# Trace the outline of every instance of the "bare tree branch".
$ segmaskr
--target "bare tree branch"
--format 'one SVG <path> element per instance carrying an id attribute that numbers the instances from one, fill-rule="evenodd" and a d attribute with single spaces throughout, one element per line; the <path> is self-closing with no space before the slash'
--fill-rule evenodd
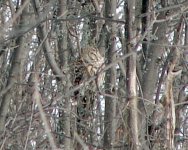
<path id="1" fill-rule="evenodd" d="M 32 98 L 35 103 L 36 101 L 36 104 L 38 107 L 42 122 L 43 122 L 45 131 L 48 137 L 50 144 L 51 148 L 55 150 L 56 148 L 57 150 L 57 147 L 54 139 L 52 134 L 51 133 L 50 125 L 45 113 L 43 109 L 43 107 L 41 103 L 41 96 L 38 89 L 39 88 L 38 85 L 39 85 L 38 78 L 39 78 L 37 74 L 38 73 L 35 73 L 34 78 L 34 92 Z"/>

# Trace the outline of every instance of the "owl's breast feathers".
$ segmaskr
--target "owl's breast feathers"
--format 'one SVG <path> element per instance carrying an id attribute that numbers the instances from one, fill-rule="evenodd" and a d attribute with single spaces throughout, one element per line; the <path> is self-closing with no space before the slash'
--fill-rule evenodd
<path id="1" fill-rule="evenodd" d="M 104 58 L 100 53 L 98 49 L 91 47 L 86 47 L 81 50 L 81 60 L 82 60 L 84 67 L 85 65 L 86 72 L 88 77 L 93 77 L 91 76 L 97 75 L 97 81 L 98 86 L 101 86 L 103 84 L 104 78 L 104 74 L 105 76 L 104 72 L 101 72 L 104 67 L 105 67 L 104 63 L 104 61 L 105 63 Z"/>

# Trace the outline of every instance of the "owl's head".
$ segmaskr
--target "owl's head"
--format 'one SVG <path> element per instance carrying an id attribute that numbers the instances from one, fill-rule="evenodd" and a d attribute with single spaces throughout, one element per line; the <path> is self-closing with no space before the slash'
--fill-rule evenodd
<path id="1" fill-rule="evenodd" d="M 97 68 L 101 67 L 104 63 L 104 57 L 102 57 L 102 56 L 97 48 L 91 47 L 85 47 L 87 48 L 82 48 L 81 51 L 81 57 L 84 63 L 87 65 L 91 66 L 91 65 Z"/>

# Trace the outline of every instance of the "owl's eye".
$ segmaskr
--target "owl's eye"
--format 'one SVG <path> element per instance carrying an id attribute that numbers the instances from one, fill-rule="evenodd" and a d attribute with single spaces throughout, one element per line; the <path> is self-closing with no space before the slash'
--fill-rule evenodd
<path id="1" fill-rule="evenodd" d="M 98 60 L 97 59 L 96 54 L 97 53 L 91 52 L 88 54 L 89 58 L 90 59 L 94 61 Z"/>

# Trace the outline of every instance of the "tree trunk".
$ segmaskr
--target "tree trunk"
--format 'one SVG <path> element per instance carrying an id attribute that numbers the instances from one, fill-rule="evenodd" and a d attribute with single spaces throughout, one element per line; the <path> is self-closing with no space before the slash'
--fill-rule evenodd
<path id="1" fill-rule="evenodd" d="M 26 37 L 24 36 L 20 36 L 15 40 L 15 44 L 16 48 L 14 50 L 12 57 L 11 67 L 9 71 L 9 76 L 7 80 L 7 83 L 6 88 L 10 89 L 3 95 L 2 94 L 2 99 L 0 107 L 0 131 L 3 131 L 6 121 L 6 116 L 8 112 L 11 99 L 12 95 L 9 93 L 12 93 L 12 90 L 16 88 L 15 85 L 15 83 L 20 83 L 23 81 L 21 80 L 23 76 L 22 71 L 24 70 L 26 57 L 29 52 L 25 47 L 26 47 L 25 42 Z M 25 8 L 20 16 L 20 19 L 17 24 L 20 29 L 24 28 L 27 23 L 28 19 L 26 13 L 28 12 L 28 8 L 26 5 L 26 8 Z M 17 91 L 17 92 L 21 94 L 20 91 Z M 24 2 L 25 1 L 22 1 L 22 5 Z M 7 87 L 12 87 L 11 89 Z"/>
<path id="2" fill-rule="evenodd" d="M 136 39 L 136 35 L 135 24 L 136 26 L 135 17 L 135 12 L 136 2 L 133 0 L 129 0 L 127 4 L 127 7 L 125 6 L 126 19 L 127 25 L 126 27 L 127 33 L 126 37 L 129 44 L 127 44 L 127 53 L 129 53 L 134 52 L 132 56 L 131 57 L 127 59 L 127 91 L 128 95 L 129 113 L 129 120 L 130 134 L 131 134 L 129 138 L 130 138 L 129 144 L 130 148 L 136 150 L 140 148 L 140 143 L 138 137 L 139 136 L 138 129 L 138 116 L 137 97 L 137 93 L 136 68 L 136 58 L 137 56 L 135 47 L 136 47 L 137 40 Z"/>
<path id="3" fill-rule="evenodd" d="M 115 98 L 111 98 L 116 95 L 116 70 L 115 65 L 108 70 L 106 74 L 106 78 L 105 83 L 106 81 L 105 88 L 107 93 L 112 96 L 112 97 L 105 97 L 105 110 L 104 123 L 105 121 L 104 128 L 104 132 L 105 130 L 104 137 L 104 144 L 103 144 L 105 149 L 113 149 L 113 148 L 115 145 L 115 140 L 116 120 L 116 115 L 117 99 Z M 116 58 L 116 24 L 111 22 L 107 22 L 107 24 L 110 28 L 110 31 L 107 36 L 106 42 L 107 56 L 108 64 L 110 64 L 114 62 Z M 112 0 L 111 2 L 109 1 L 105 1 L 105 14 L 107 18 L 117 19 L 116 18 L 116 6 L 117 4 L 116 0 Z"/>

